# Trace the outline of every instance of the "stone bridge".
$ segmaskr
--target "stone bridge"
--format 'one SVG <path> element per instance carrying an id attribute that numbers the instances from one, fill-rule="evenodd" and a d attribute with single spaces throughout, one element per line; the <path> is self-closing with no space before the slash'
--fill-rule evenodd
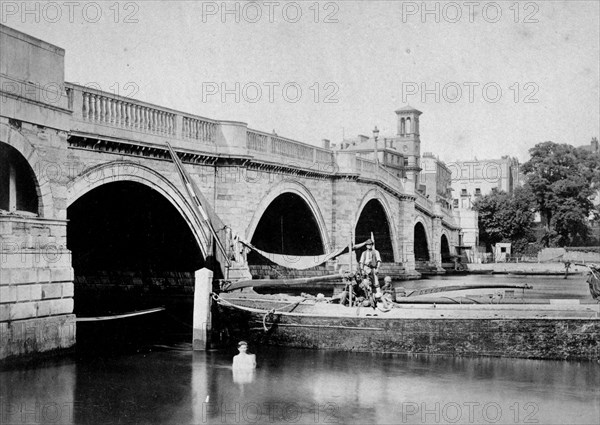
<path id="1" fill-rule="evenodd" d="M 226 241 L 237 235 L 266 251 L 291 255 L 320 255 L 354 241 L 361 242 L 373 233 L 387 270 L 399 277 L 418 277 L 419 265 L 440 270 L 442 257 L 458 244 L 458 229 L 443 189 L 430 192 L 421 162 L 418 111 L 408 108 L 397 110 L 398 134 L 385 139 L 377 152 L 377 137 L 373 138 L 375 153 L 361 153 L 360 145 L 345 143 L 333 149 L 326 141 L 320 147 L 250 128 L 243 122 L 215 120 L 64 82 L 64 50 L 9 28 L 1 26 L 0 201 L 0 358 L 69 347 L 75 343 L 75 315 L 100 314 L 111 303 L 111 312 L 143 307 L 155 298 L 193 291 L 193 272 L 205 266 L 213 268 L 217 277 L 233 279 L 244 276 L 286 272 L 251 253 L 246 257 L 228 247 L 228 257 L 235 258 L 230 268 L 214 247 L 205 224 L 196 217 L 164 142 L 169 142 L 179 154 L 184 165 L 225 226 L 216 230 Z M 328 265 L 328 271 L 350 262 L 348 254 Z M 388 166 L 394 156 L 398 167 Z M 322 273 L 318 267 L 305 273 Z"/>

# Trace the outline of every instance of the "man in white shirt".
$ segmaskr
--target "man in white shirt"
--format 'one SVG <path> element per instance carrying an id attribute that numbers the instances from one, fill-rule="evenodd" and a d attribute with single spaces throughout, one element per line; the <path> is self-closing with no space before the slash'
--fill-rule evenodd
<path id="1" fill-rule="evenodd" d="M 238 344 L 238 348 L 239 354 L 233 357 L 233 369 L 252 369 L 256 368 L 256 355 L 247 353 L 248 347 L 248 343 L 245 341 L 240 341 Z"/>
<path id="2" fill-rule="evenodd" d="M 360 258 L 359 265 L 360 270 L 369 276 L 371 280 L 376 291 L 375 297 L 378 298 L 381 296 L 381 292 L 377 276 L 381 262 L 381 258 L 380 254 L 374 247 L 372 239 L 366 242 L 366 250 L 362 253 Z"/>

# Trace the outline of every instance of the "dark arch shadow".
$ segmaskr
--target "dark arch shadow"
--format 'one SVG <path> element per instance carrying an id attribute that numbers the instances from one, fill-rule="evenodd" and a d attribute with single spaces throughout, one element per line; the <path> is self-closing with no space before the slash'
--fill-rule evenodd
<path id="1" fill-rule="evenodd" d="M 387 216 L 383 207 L 380 201 L 376 199 L 371 199 L 365 206 L 361 213 L 355 229 L 355 243 L 360 243 L 371 237 L 371 231 L 375 240 L 375 247 L 380 253 L 382 262 L 394 262 L 394 257 L 391 233 Z M 356 252 L 357 262 L 360 257 L 360 252 Z"/>
<path id="2" fill-rule="evenodd" d="M 283 193 L 274 199 L 262 215 L 251 240 L 252 244 L 262 250 L 270 253 L 302 256 L 319 255 L 324 253 L 324 246 L 318 224 L 308 204 L 299 195 L 292 193 Z M 271 264 L 268 260 L 251 251 L 248 256 L 248 263 L 253 265 L 260 264 Z"/>
<path id="3" fill-rule="evenodd" d="M 448 240 L 446 236 L 447 235 L 442 235 L 441 238 L 441 247 L 440 251 L 442 260 L 442 262 L 451 262 L 452 260 L 449 244 Z"/>
<path id="4" fill-rule="evenodd" d="M 172 204 L 158 192 L 140 183 L 123 181 L 104 184 L 86 193 L 70 205 L 67 210 L 67 247 L 72 251 L 72 263 L 74 270 L 74 311 L 77 316 L 101 316 L 163 306 L 167 308 L 167 313 L 190 325 L 192 321 L 194 282 L 194 271 L 203 267 L 205 262 L 190 227 Z M 153 317 L 149 315 L 138 321 L 152 323 Z M 78 323 L 78 345 L 81 340 Z M 169 318 L 160 313 L 161 320 Z M 117 320 L 110 322 L 130 323 Z"/>
<path id="5" fill-rule="evenodd" d="M 414 233 L 414 247 L 415 261 L 430 261 L 427 237 L 424 226 L 419 222 L 415 224 Z"/>
<path id="6" fill-rule="evenodd" d="M 0 209 L 9 211 L 15 206 L 17 211 L 24 211 L 40 215 L 36 179 L 33 170 L 23 155 L 16 149 L 9 145 L 4 143 L 0 143 Z M 14 199 L 14 205 L 11 205 L 11 199 Z M 16 189 L 15 193 L 12 192 Z"/>

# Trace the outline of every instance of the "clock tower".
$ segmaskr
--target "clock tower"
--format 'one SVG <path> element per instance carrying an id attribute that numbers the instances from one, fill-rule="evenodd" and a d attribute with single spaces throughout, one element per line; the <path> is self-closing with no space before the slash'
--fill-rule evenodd
<path id="1" fill-rule="evenodd" d="M 420 149 L 419 126 L 419 117 L 422 112 L 408 105 L 395 111 L 397 118 L 397 133 L 396 142 L 400 148 L 401 153 L 409 160 L 405 167 L 406 175 L 408 180 L 413 182 L 412 187 L 417 189 L 419 184 L 419 174 L 421 170 L 420 165 Z"/>

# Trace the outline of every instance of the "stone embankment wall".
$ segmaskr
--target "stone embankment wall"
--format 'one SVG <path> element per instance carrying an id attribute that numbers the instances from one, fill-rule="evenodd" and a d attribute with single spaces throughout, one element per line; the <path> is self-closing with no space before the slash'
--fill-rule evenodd
<path id="1" fill-rule="evenodd" d="M 468 264 L 468 269 L 473 271 L 484 270 L 492 270 L 495 272 L 506 272 L 504 273 L 517 272 L 550 273 L 555 274 L 560 273 L 564 273 L 565 270 L 564 263 L 560 262 L 558 263 L 498 263 Z M 576 266 L 572 264 L 569 269 L 569 274 L 583 274 L 588 271 L 587 267 L 580 266 Z"/>
<path id="2" fill-rule="evenodd" d="M 567 248 L 546 248 L 538 253 L 538 262 L 558 262 L 569 261 L 572 263 L 600 263 L 600 248 L 589 247 L 589 250 L 580 250 L 582 249 L 575 250 Z"/>

